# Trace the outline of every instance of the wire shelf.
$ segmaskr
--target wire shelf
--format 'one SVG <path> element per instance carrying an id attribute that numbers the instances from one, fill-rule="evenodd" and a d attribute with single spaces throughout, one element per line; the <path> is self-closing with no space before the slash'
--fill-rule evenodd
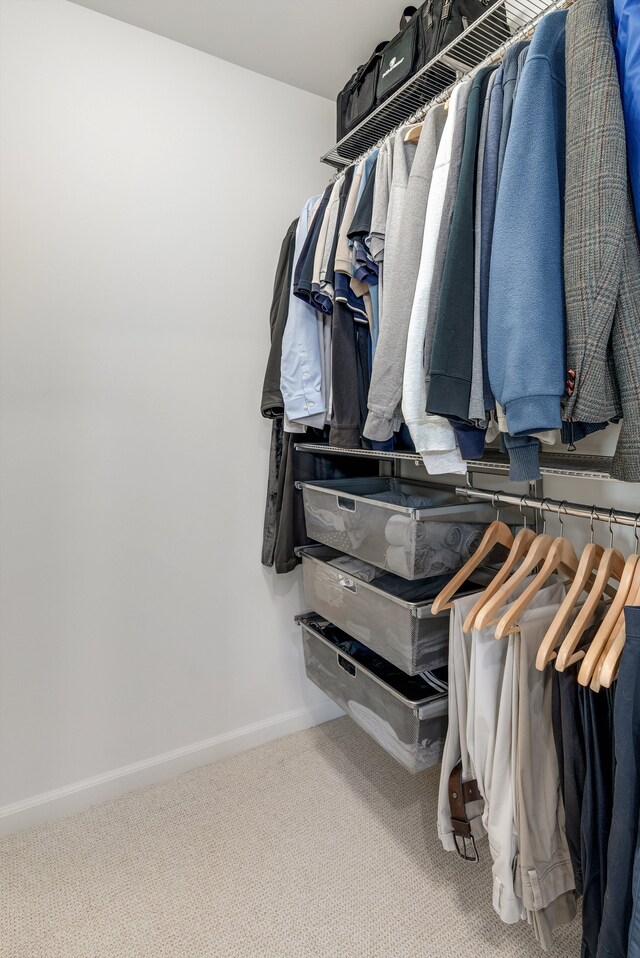
<path id="1" fill-rule="evenodd" d="M 418 119 L 430 103 L 439 98 L 446 99 L 452 85 L 464 76 L 500 58 L 508 47 L 528 34 L 546 12 L 566 6 L 567 0 L 495 0 L 480 17 L 338 143 L 322 157 L 322 161 L 337 168 L 348 165 L 368 151 L 404 122 L 412 118 Z"/>
<path id="2" fill-rule="evenodd" d="M 570 453 L 546 453 L 542 452 L 540 456 L 540 470 L 542 475 L 599 480 L 611 480 L 611 458 L 605 456 L 585 455 Z M 295 443 L 295 451 L 327 455 L 342 455 L 396 461 L 404 461 L 422 465 L 421 457 L 416 452 L 390 452 L 362 449 L 348 449 L 321 443 Z M 509 459 L 497 451 L 487 450 L 482 460 L 472 460 L 467 463 L 469 472 L 503 475 L 509 475 Z"/>

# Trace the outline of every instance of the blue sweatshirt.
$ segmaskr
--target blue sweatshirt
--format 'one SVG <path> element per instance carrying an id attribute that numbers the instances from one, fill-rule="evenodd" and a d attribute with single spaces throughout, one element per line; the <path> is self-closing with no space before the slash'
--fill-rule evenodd
<path id="1" fill-rule="evenodd" d="M 520 81 L 511 124 L 497 200 L 490 271 L 488 314 L 488 368 L 492 393 L 505 410 L 509 432 L 513 437 L 561 427 L 561 401 L 566 384 L 564 283 L 563 278 L 563 226 L 565 175 L 565 36 L 566 10 L 546 14 L 535 31 Z"/>

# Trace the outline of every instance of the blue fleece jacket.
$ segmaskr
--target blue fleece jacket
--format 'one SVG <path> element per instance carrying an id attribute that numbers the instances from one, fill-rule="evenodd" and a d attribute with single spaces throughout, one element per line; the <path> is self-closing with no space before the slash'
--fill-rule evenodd
<path id="1" fill-rule="evenodd" d="M 565 316 L 563 270 L 563 226 L 565 175 L 565 34 L 566 10 L 546 14 L 535 31 L 518 88 L 497 199 L 490 271 L 488 315 L 488 369 L 492 391 L 506 412 L 509 434 L 519 436 L 561 427 L 561 399 L 565 390 Z"/>

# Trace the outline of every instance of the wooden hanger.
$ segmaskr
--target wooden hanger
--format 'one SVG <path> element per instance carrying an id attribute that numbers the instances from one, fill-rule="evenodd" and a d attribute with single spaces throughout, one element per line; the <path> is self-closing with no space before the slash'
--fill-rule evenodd
<path id="1" fill-rule="evenodd" d="M 598 679 L 601 687 L 610 688 L 613 681 L 617 676 L 620 660 L 626 640 L 626 629 L 624 615 L 622 621 L 599 666 L 598 671 Z M 636 574 L 625 604 L 627 606 L 634 606 L 640 604 L 640 567 L 636 567 Z"/>
<path id="2" fill-rule="evenodd" d="M 488 556 L 496 545 L 502 545 L 506 548 L 511 548 L 514 538 L 510 528 L 499 519 L 499 510 L 497 510 L 497 517 L 495 521 L 489 524 L 479 545 L 474 553 L 440 592 L 431 606 L 431 612 L 435 615 L 444 610 L 452 608 L 451 600 L 472 574 Z M 495 506 L 495 496 L 491 503 Z"/>
<path id="3" fill-rule="evenodd" d="M 423 127 L 422 121 L 421 123 L 414 125 L 409 128 L 405 134 L 404 139 L 404 143 L 418 143 Z"/>
<path id="4" fill-rule="evenodd" d="M 607 648 L 610 639 L 614 638 L 619 630 L 622 619 L 627 598 L 634 587 L 636 574 L 640 574 L 640 557 L 635 553 L 627 558 L 616 594 L 597 632 L 587 650 L 578 675 L 578 682 L 585 687 L 591 684 L 599 660 Z"/>
<path id="5" fill-rule="evenodd" d="M 573 623 L 558 652 L 556 667 L 557 671 L 564 671 L 573 655 L 609 587 L 608 583 L 612 578 L 620 582 L 625 568 L 625 560 L 619 550 L 611 546 L 604 552 L 599 565 L 594 583 L 580 612 Z"/>
<path id="6" fill-rule="evenodd" d="M 554 541 L 552 537 L 545 534 L 537 535 L 524 558 L 520 566 L 487 603 L 483 604 L 482 608 L 478 611 L 475 622 L 475 627 L 481 629 L 497 622 L 493 617 L 507 602 L 517 588 L 545 558 Z"/>
<path id="7" fill-rule="evenodd" d="M 554 573 L 561 571 L 576 574 L 579 566 L 579 561 L 574 548 L 570 541 L 562 535 L 554 538 L 541 568 L 520 596 L 512 603 L 501 617 L 496 627 L 496 639 L 501 639 L 517 630 L 517 621 L 528 607 L 535 596 Z M 562 530 L 564 524 L 560 514 L 564 503 L 558 506 L 558 516 Z"/>
<path id="8" fill-rule="evenodd" d="M 534 579 L 516 601 L 510 605 L 496 627 L 496 638 L 500 639 L 513 632 L 519 618 L 548 579 L 556 572 L 563 571 L 570 574 L 572 580 L 577 576 L 580 566 L 580 562 L 570 541 L 562 535 L 554 540 L 542 567 Z M 615 596 L 615 590 L 607 585 L 612 572 L 610 567 L 595 602 L 591 606 L 591 612 L 582 610 L 580 614 L 581 623 L 589 622 L 604 593 Z M 624 560 L 618 550 L 614 550 L 615 554 L 612 563 L 621 575 L 624 564 Z M 585 627 L 574 642 L 573 648 L 564 660 L 568 664 L 569 659 L 578 661 L 572 654 Z M 561 512 L 564 502 L 558 506 L 558 517 L 562 529 L 563 523 Z M 611 538 L 613 538 L 610 521 Z M 590 577 L 586 585 L 591 581 Z M 591 595 L 590 591 L 587 603 Z"/>
<path id="9" fill-rule="evenodd" d="M 638 588 L 640 591 L 640 558 L 639 556 L 631 581 L 630 588 L 625 587 L 625 593 L 624 606 L 617 605 L 621 610 L 617 620 L 597 661 L 589 687 L 595 692 L 599 692 L 602 686 L 601 682 L 605 663 L 612 648 L 618 644 L 622 649 L 626 640 L 625 621 L 625 609 L 626 605 L 632 604 L 632 597 Z M 638 532 L 638 528 L 640 521 L 640 513 L 636 518 L 634 530 L 635 546 L 634 553 L 637 557 L 640 547 L 640 538 Z M 624 638 L 620 646 L 620 640 L 624 631 Z"/>
<path id="10" fill-rule="evenodd" d="M 581 596 L 591 580 L 592 574 L 599 563 L 604 551 L 603 547 L 594 542 L 594 508 L 592 512 L 590 529 L 591 533 L 591 540 L 582 552 L 573 582 L 568 592 L 545 635 L 537 653 L 536 662 L 536 668 L 541 671 L 557 656 L 556 649 Z"/>
<path id="11" fill-rule="evenodd" d="M 516 568 L 518 563 L 528 551 L 536 537 L 535 530 L 526 527 L 526 518 L 522 507 L 526 500 L 524 495 L 521 500 L 520 510 L 524 521 L 524 526 L 516 535 L 508 555 L 498 572 L 482 593 L 468 614 L 463 625 L 463 632 L 468 633 L 472 630 L 477 614 L 486 602 L 494 595 Z"/>
<path id="12" fill-rule="evenodd" d="M 528 607 L 535 596 L 554 573 L 562 571 L 576 574 L 579 565 L 579 561 L 572 544 L 565 537 L 561 536 L 554 539 L 541 568 L 532 581 L 522 593 L 508 608 L 499 621 L 496 627 L 496 639 L 501 639 L 517 630 L 517 621 Z"/>

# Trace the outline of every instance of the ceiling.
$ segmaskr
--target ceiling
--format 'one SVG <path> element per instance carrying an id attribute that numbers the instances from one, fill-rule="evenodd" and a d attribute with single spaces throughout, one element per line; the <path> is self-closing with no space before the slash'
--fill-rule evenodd
<path id="1" fill-rule="evenodd" d="M 324 97 L 334 98 L 358 65 L 367 59 L 377 43 L 395 34 L 404 4 L 401 0 L 71 0 L 83 6 L 221 58 L 264 75 Z"/>

